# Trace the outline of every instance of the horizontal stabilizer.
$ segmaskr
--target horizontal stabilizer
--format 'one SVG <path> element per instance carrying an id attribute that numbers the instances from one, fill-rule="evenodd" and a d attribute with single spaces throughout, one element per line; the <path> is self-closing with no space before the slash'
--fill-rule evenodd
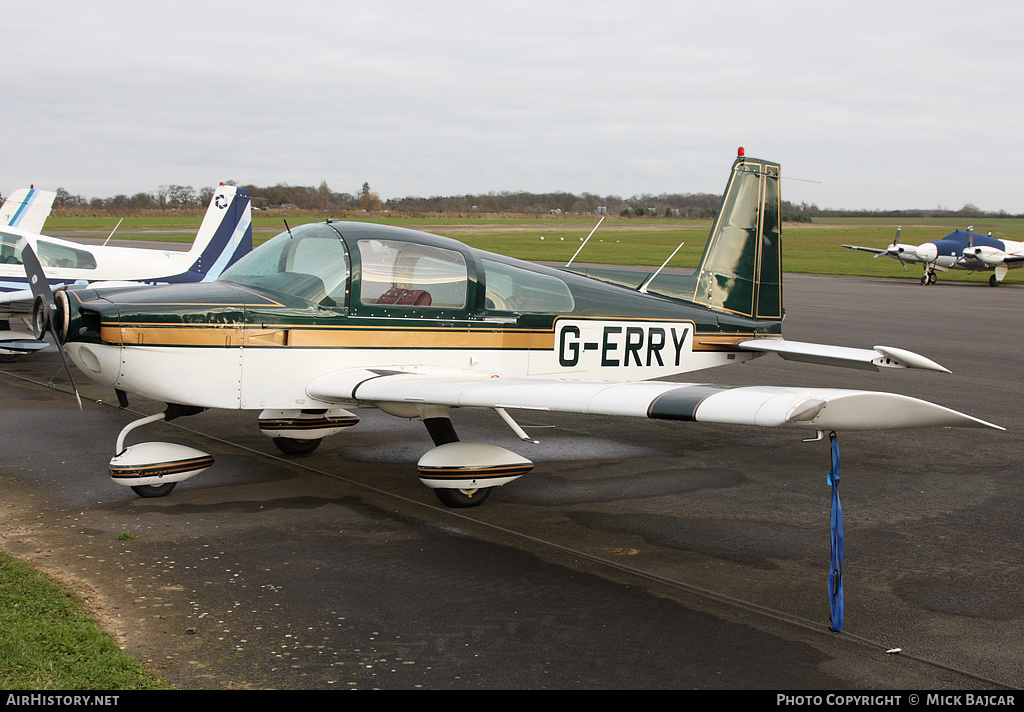
<path id="1" fill-rule="evenodd" d="M 739 343 L 738 347 L 745 350 L 776 354 L 785 359 L 789 360 L 860 369 L 877 370 L 884 368 L 914 368 L 949 373 L 948 369 L 925 357 L 907 350 L 884 346 L 875 346 L 873 350 L 834 346 L 777 339 L 755 339 Z"/>
<path id="2" fill-rule="evenodd" d="M 321 376 L 308 384 L 307 395 L 323 402 L 371 405 L 403 404 L 407 405 L 523 409 L 715 423 L 832 430 L 869 430 L 922 427 L 1001 427 L 929 402 L 894 394 L 851 390 L 755 386 L 734 388 L 700 384 L 689 384 L 658 381 L 628 382 L 583 381 L 554 379 L 474 378 L 383 370 L 349 369 Z"/>

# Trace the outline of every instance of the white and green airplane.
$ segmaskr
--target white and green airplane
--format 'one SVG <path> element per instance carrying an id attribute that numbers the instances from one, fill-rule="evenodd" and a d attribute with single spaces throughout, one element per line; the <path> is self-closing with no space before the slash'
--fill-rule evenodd
<path id="1" fill-rule="evenodd" d="M 351 410 L 372 407 L 397 417 L 421 419 L 435 445 L 418 462 L 418 477 L 448 506 L 472 506 L 534 467 L 527 458 L 491 444 L 460 442 L 448 414 L 453 407 L 494 409 L 521 439 L 530 439 L 508 412 L 521 409 L 786 428 L 822 435 L 826 431 L 952 426 L 999 427 L 947 408 L 903 395 L 832 388 L 722 387 L 657 379 L 776 353 L 782 358 L 866 369 L 901 368 L 945 369 L 922 356 L 897 348 L 855 349 L 787 341 L 782 337 L 783 308 L 779 165 L 741 156 L 735 162 L 699 267 L 692 275 L 550 268 L 475 249 L 457 241 L 409 229 L 331 220 L 286 230 L 233 264 L 213 282 L 105 290 L 69 287 L 50 292 L 40 266 L 25 264 L 36 295 L 35 330 L 48 330 L 87 376 L 114 389 L 167 403 L 166 410 L 131 423 L 119 434 L 109 476 L 144 496 L 159 496 L 213 464 L 209 454 L 174 443 L 125 444 L 126 435 L 139 425 L 216 408 L 258 411 L 259 428 L 287 454 L 301 454 L 359 421 Z"/>

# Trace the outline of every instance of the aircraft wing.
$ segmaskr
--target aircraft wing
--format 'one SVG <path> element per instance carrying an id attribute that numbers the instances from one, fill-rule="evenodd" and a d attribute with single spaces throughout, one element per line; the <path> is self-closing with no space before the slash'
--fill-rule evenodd
<path id="1" fill-rule="evenodd" d="M 25 332 L 4 330 L 0 332 L 0 353 L 30 353 L 48 348 L 49 342 L 38 339 L 33 335 Z"/>
<path id="2" fill-rule="evenodd" d="M 859 246 L 846 244 L 842 244 L 843 247 L 855 250 L 862 251 L 870 252 L 876 254 L 883 254 L 887 253 L 887 249 L 882 249 Z"/>
<path id="3" fill-rule="evenodd" d="M 307 395 L 324 402 L 352 405 L 403 404 L 533 410 L 638 417 L 698 422 L 828 430 L 868 430 L 921 427 L 978 427 L 1003 428 L 951 409 L 914 398 L 890 393 L 834 389 L 754 386 L 734 387 L 659 381 L 621 382 L 451 376 L 442 374 L 418 373 L 410 370 L 348 369 L 320 376 L 307 386 Z"/>
<path id="4" fill-rule="evenodd" d="M 34 298 L 31 290 L 27 289 L 18 290 L 0 293 L 0 304 L 8 304 L 21 302 L 31 304 Z"/>

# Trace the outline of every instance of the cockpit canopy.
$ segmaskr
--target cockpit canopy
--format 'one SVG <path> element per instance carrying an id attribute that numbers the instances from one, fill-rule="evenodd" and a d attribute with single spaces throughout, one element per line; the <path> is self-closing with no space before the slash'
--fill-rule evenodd
<path id="1" fill-rule="evenodd" d="M 406 230 L 351 223 L 320 223 L 301 226 L 281 233 L 228 268 L 219 279 L 296 297 L 323 307 L 346 307 L 370 311 L 386 308 L 390 315 L 407 312 L 447 314 L 455 311 L 478 310 L 525 313 L 569 313 L 575 306 L 573 295 L 565 281 L 553 275 L 523 268 L 497 255 L 476 252 L 462 244 L 429 235 Z M 482 303 L 478 299 L 480 285 L 484 291 Z"/>

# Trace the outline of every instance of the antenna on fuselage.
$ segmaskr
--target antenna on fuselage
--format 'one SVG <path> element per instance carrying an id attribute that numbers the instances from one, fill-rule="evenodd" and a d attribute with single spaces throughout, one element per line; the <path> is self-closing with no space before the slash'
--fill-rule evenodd
<path id="1" fill-rule="evenodd" d="M 652 276 L 647 279 L 638 289 L 639 292 L 646 294 L 648 285 L 656 278 L 669 262 L 672 259 L 685 243 L 681 242 L 680 244 L 665 261 Z"/>
<path id="2" fill-rule="evenodd" d="M 289 227 L 286 219 L 283 219 L 283 221 L 290 238 L 294 238 Z"/>
<path id="3" fill-rule="evenodd" d="M 589 240 L 591 236 L 595 233 L 597 229 L 604 220 L 604 215 L 601 218 L 581 245 L 571 259 L 567 262 L 565 266 L 568 267 L 582 250 L 585 246 Z"/>
<path id="4" fill-rule="evenodd" d="M 110 234 L 103 244 L 103 246 L 106 246 L 109 241 L 112 237 L 114 233 L 123 221 L 122 217 L 115 226 L 115 227 Z"/>

